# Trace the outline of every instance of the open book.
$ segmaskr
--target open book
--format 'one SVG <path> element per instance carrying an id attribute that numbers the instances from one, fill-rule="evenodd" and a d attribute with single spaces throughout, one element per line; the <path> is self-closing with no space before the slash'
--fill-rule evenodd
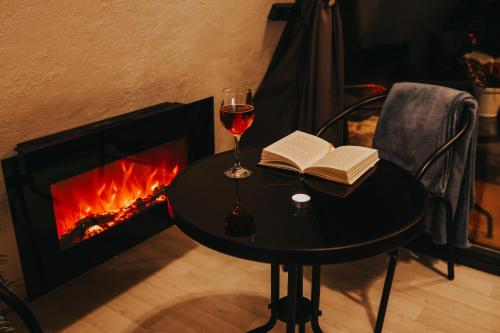
<path id="1" fill-rule="evenodd" d="M 266 147 L 262 150 L 260 165 L 290 170 L 311 175 L 346 184 L 354 184 L 364 173 L 375 165 L 379 159 L 377 150 L 359 146 L 342 146 L 335 148 L 328 142 L 316 136 L 299 131 L 295 131 L 289 135 Z"/>

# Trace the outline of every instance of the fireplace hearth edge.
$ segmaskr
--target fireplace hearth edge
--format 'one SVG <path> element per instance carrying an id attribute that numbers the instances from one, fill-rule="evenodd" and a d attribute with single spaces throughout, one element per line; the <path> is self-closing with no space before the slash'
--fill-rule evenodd
<path id="1" fill-rule="evenodd" d="M 51 189 L 56 185 L 97 169 L 100 176 L 106 172 L 99 170 L 110 165 L 123 166 L 122 160 L 143 160 L 142 152 L 166 145 L 170 152 L 174 152 L 181 157 L 180 166 L 188 164 L 214 153 L 213 97 L 186 104 L 164 103 L 58 133 L 21 143 L 17 147 L 18 155 L 2 160 L 6 187 L 28 298 L 34 299 L 108 259 L 152 236 L 172 225 L 166 201 L 150 207 L 146 211 L 68 248 L 61 248 L 60 237 L 55 215 Z"/>

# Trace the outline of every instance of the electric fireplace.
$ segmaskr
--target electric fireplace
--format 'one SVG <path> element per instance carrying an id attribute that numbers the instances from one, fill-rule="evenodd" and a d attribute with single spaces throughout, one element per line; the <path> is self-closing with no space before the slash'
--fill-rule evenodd
<path id="1" fill-rule="evenodd" d="M 2 164 L 9 201 L 28 297 L 32 299 L 172 225 L 167 193 L 168 185 L 187 165 L 214 152 L 213 127 L 213 98 L 208 98 L 187 104 L 165 103 L 59 133 L 18 144 L 16 148 L 19 155 L 2 160 Z"/>

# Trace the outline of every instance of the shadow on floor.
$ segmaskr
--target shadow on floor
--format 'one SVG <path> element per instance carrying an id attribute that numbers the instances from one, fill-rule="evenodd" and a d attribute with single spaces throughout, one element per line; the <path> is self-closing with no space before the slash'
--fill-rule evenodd
<path id="1" fill-rule="evenodd" d="M 167 230 L 113 258 L 64 285 L 32 302 L 30 307 L 39 319 L 44 330 L 48 332 L 58 332 L 84 317 L 95 309 L 105 304 L 151 275 L 183 256 L 198 245 L 185 237 L 179 237 L 180 232 L 177 228 L 173 227 Z"/>
<path id="2" fill-rule="evenodd" d="M 183 299 L 147 315 L 137 321 L 139 327 L 127 332 L 140 333 L 153 331 L 156 332 L 181 332 L 185 333 L 204 332 L 208 333 L 229 332 L 240 332 L 247 331 L 263 324 L 268 320 L 269 314 L 267 307 L 269 300 L 265 297 L 249 294 L 231 294 L 190 295 Z M 194 316 L 197 320 L 192 320 Z"/>
<path id="3" fill-rule="evenodd" d="M 363 306 L 372 325 L 374 328 L 378 311 L 379 298 L 373 300 L 370 296 L 369 292 L 376 280 L 381 280 L 380 296 L 382 292 L 382 286 L 385 279 L 386 271 L 389 259 L 387 255 L 380 255 L 375 257 L 348 263 L 322 266 L 321 279 L 321 285 L 341 293 L 353 301 Z M 404 262 L 415 260 L 439 276 L 446 280 L 446 274 L 440 271 L 434 266 L 438 260 L 427 256 L 413 253 L 405 249 L 399 251 L 398 265 Z M 306 269 L 304 276 L 311 282 L 311 271 Z M 395 278 L 397 278 L 398 270 L 396 266 Z"/>

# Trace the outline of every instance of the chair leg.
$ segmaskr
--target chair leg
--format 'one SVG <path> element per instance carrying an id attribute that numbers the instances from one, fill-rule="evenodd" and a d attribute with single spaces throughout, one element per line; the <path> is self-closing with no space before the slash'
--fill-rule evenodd
<path id="1" fill-rule="evenodd" d="M 374 332 L 377 333 L 381 333 L 385 317 L 385 315 L 388 303 L 392 285 L 394 275 L 398 257 L 398 249 L 397 249 L 388 254 L 390 258 L 388 266 L 382 294 L 379 308 L 376 322 Z"/>
<path id="2" fill-rule="evenodd" d="M 448 274 L 447 276 L 448 280 L 454 280 L 454 241 L 455 229 L 453 221 L 453 212 L 451 204 L 447 198 L 441 198 L 441 202 L 442 201 L 445 208 L 446 220 L 447 247 L 447 262 Z"/>

